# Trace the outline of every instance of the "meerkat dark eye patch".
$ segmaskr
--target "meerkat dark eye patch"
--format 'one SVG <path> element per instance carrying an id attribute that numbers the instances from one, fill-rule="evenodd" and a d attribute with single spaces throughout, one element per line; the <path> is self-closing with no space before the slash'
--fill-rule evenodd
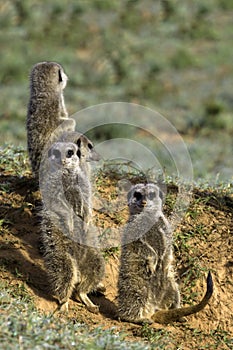
<path id="1" fill-rule="evenodd" d="M 61 152 L 58 150 L 53 150 L 52 154 L 56 157 L 54 158 L 60 158 L 61 156 Z"/>
<path id="2" fill-rule="evenodd" d="M 93 149 L 93 145 L 90 143 L 88 143 L 88 147 L 90 150 Z"/>
<path id="3" fill-rule="evenodd" d="M 72 150 L 68 150 L 66 156 L 67 158 L 71 158 L 74 154 L 74 151 Z"/>
<path id="4" fill-rule="evenodd" d="M 76 143 L 79 148 L 81 144 L 81 139 L 80 138 L 76 140 L 78 141 Z"/>
<path id="5" fill-rule="evenodd" d="M 149 200 L 153 200 L 156 196 L 155 192 L 150 192 L 148 195 Z"/>
<path id="6" fill-rule="evenodd" d="M 62 73 L 60 68 L 58 72 L 59 78 L 59 82 L 62 82 L 63 81 L 62 77 Z"/>
<path id="7" fill-rule="evenodd" d="M 140 192 L 136 192 L 135 191 L 134 196 L 136 199 L 137 200 L 141 200 L 142 198 L 142 194 Z"/>
<path id="8" fill-rule="evenodd" d="M 160 189 L 159 192 L 159 197 L 162 199 L 160 200 L 164 200 L 164 194 Z"/>
<path id="9" fill-rule="evenodd" d="M 80 159 L 81 155 L 81 152 L 78 148 L 77 155 Z"/>

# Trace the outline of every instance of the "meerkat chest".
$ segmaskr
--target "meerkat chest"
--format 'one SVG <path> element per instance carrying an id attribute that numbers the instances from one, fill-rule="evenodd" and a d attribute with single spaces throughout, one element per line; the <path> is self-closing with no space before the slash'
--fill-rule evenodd
<path id="1" fill-rule="evenodd" d="M 151 222 L 151 227 L 148 231 L 144 236 L 144 238 L 148 245 L 153 249 L 154 249 L 157 255 L 162 258 L 166 253 L 170 246 L 171 240 L 171 236 L 170 232 L 169 227 L 164 219 L 163 215 L 157 215 Z"/>
<path id="2" fill-rule="evenodd" d="M 62 179 L 62 184 L 64 192 L 67 194 L 71 194 L 69 195 L 74 197 L 77 196 L 77 189 L 79 193 L 79 182 L 78 180 L 79 178 L 75 171 L 70 171 L 72 172 L 67 172 L 63 174 Z"/>

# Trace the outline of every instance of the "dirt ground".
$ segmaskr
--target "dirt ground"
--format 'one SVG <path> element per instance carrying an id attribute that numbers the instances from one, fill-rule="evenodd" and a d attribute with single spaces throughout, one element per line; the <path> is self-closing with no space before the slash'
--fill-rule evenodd
<path id="1" fill-rule="evenodd" d="M 203 236 L 193 234 L 188 242 L 190 252 L 182 254 L 182 249 L 177 238 L 175 249 L 179 281 L 182 297 L 186 293 L 193 293 L 190 297 L 193 303 L 201 299 L 205 289 L 205 278 L 209 269 L 212 273 L 214 284 L 214 293 L 209 305 L 202 311 L 195 315 L 187 317 L 185 323 L 168 325 L 152 324 L 151 328 L 168 331 L 172 338 L 181 345 L 183 349 L 200 348 L 200 338 L 203 346 L 212 345 L 214 333 L 233 335 L 233 227 L 232 223 L 233 205 L 233 198 L 229 195 L 225 196 L 202 190 L 194 190 L 193 195 L 193 201 L 185 218 L 177 229 L 178 236 L 186 232 L 195 232 L 200 225 L 204 231 Z M 0 260 L 1 264 L 0 277 L 10 284 L 24 283 L 32 296 L 38 309 L 47 312 L 54 311 L 57 306 L 56 301 L 46 293 L 47 281 L 40 246 L 40 228 L 38 211 L 41 204 L 39 192 L 34 188 L 30 173 L 20 178 L 2 169 L 0 176 L 0 181 L 2 185 L 0 193 L 0 218 L 4 219 L 1 229 L 0 240 Z M 119 261 L 119 251 L 109 251 L 106 258 L 106 273 L 105 282 L 106 292 L 104 296 L 92 296 L 93 301 L 100 306 L 100 313 L 96 315 L 89 312 L 80 303 L 70 300 L 68 317 L 78 322 L 83 322 L 93 327 L 101 325 L 105 329 L 115 326 L 117 330 L 126 332 L 129 340 L 136 341 L 143 338 L 142 327 L 129 323 L 122 323 L 117 320 L 116 314 L 117 280 Z M 201 272 L 188 290 L 185 278 L 190 270 L 190 261 L 195 261 L 193 268 L 197 263 Z M 107 225 L 111 225 L 114 220 L 96 212 L 95 215 Z M 220 338 L 218 349 L 228 349 L 225 344 Z M 105 193 L 112 190 L 108 179 Z M 202 333 L 203 337 L 198 336 Z"/>

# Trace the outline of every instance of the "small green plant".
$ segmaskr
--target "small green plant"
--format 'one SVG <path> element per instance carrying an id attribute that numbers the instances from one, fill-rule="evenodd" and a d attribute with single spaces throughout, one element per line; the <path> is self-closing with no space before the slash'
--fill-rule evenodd
<path id="1" fill-rule="evenodd" d="M 138 332 L 140 336 L 144 339 L 148 341 L 152 344 L 152 349 L 168 349 L 168 346 L 167 348 L 168 345 L 170 349 L 173 342 L 170 336 L 170 332 L 164 329 L 155 329 L 149 325 L 148 324 L 144 324 Z"/>
<path id="2" fill-rule="evenodd" d="M 104 251 L 103 253 L 104 257 L 106 260 L 107 261 L 109 257 L 119 255 L 119 247 L 112 247 L 110 248 L 109 248 L 105 250 Z"/>
<path id="3" fill-rule="evenodd" d="M 233 3 L 231 1 L 225 0 L 220 0 L 218 1 L 219 7 L 220 7 L 225 10 L 232 10 L 233 8 Z"/>
<path id="4" fill-rule="evenodd" d="M 0 229 L 4 227 L 6 227 L 10 224 L 12 224 L 12 221 L 8 220 L 10 219 L 2 218 L 4 219 L 0 219 Z"/>
<path id="5" fill-rule="evenodd" d="M 161 2 L 163 17 L 164 20 L 168 20 L 170 18 L 175 14 L 176 8 L 176 7 L 173 1 L 169 0 L 165 0 L 161 1 Z"/>
<path id="6" fill-rule="evenodd" d="M 6 172 L 13 173 L 17 175 L 22 176 L 30 171 L 29 160 L 28 162 L 27 154 L 24 148 L 20 146 L 17 147 L 9 145 L 4 148 L 0 150 L 0 168 L 3 168 Z M 7 182 L 4 186 L 8 186 Z"/>
<path id="7" fill-rule="evenodd" d="M 195 64 L 195 60 L 193 56 L 186 50 L 182 48 L 179 48 L 172 57 L 170 62 L 171 66 L 175 68 L 176 69 L 185 69 L 191 66 L 194 66 Z"/>
<path id="8" fill-rule="evenodd" d="M 216 330 L 211 331 L 210 334 L 213 338 L 215 341 L 215 348 L 217 349 L 221 346 L 228 347 L 230 350 L 233 346 L 233 337 L 230 337 L 228 332 L 218 327 Z"/>

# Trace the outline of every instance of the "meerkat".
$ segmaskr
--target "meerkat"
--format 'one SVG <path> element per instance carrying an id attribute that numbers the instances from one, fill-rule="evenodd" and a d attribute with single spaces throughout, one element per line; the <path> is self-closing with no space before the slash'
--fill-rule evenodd
<path id="1" fill-rule="evenodd" d="M 91 140 L 86 137 L 85 135 L 80 133 L 76 131 L 69 131 L 61 134 L 59 141 L 64 142 L 71 142 L 75 143 L 78 147 L 80 151 L 80 166 L 86 175 L 90 177 L 91 173 L 91 169 L 90 164 L 91 161 L 99 161 L 101 157 L 100 156 L 96 151 L 93 144 Z"/>
<path id="2" fill-rule="evenodd" d="M 46 165 L 43 171 L 44 175 L 40 179 L 40 186 L 44 208 L 48 211 L 56 224 L 63 228 L 64 232 L 74 239 L 78 240 L 80 243 L 84 243 L 83 239 L 77 235 L 79 231 L 74 228 L 75 222 L 76 220 L 76 227 L 81 225 L 77 224 L 78 221 L 88 224 L 92 214 L 91 191 L 91 185 L 90 181 L 86 175 L 82 170 L 80 166 L 80 150 L 76 144 L 69 142 L 55 142 L 48 151 L 48 159 L 43 161 Z M 77 237 L 73 237 L 75 233 Z"/>
<path id="3" fill-rule="evenodd" d="M 50 167 L 48 170 L 48 176 L 42 188 L 42 198 L 44 205 L 42 211 L 42 221 L 41 225 L 42 231 L 42 241 L 44 252 L 44 260 L 49 280 L 50 292 L 55 296 L 59 303 L 60 307 L 64 305 L 68 308 L 68 301 L 71 296 L 82 301 L 90 312 L 97 313 L 99 309 L 97 305 L 93 304 L 87 295 L 89 293 L 96 290 L 105 291 L 101 282 L 104 277 L 105 268 L 104 259 L 99 250 L 93 247 L 86 245 L 85 237 L 86 233 L 85 226 L 85 215 L 88 215 L 89 198 L 88 181 L 85 175 L 83 175 L 79 165 L 79 151 L 77 145 L 71 143 L 59 142 L 52 145 L 48 153 Z M 49 199 L 46 197 L 44 202 L 44 195 L 49 191 Z"/>
<path id="4" fill-rule="evenodd" d="M 63 91 L 67 83 L 67 77 L 61 65 L 55 62 L 40 62 L 33 66 L 30 76 L 30 97 L 28 105 L 27 118 L 27 146 L 32 169 L 35 176 L 37 179 L 41 160 L 42 154 L 46 145 L 48 142 L 50 137 L 57 127 L 62 125 L 61 132 L 74 130 L 75 126 L 75 119 L 69 118 L 64 101 Z M 52 140 L 50 144 L 54 142 L 56 140 Z"/>
<path id="5" fill-rule="evenodd" d="M 180 307 L 180 293 L 175 277 L 175 270 L 173 264 L 172 232 L 169 224 L 162 211 L 162 199 L 163 195 L 158 186 L 154 184 L 136 184 L 128 193 L 128 203 L 130 216 L 122 237 L 122 247 L 120 267 L 118 283 L 118 313 L 121 320 L 140 324 L 146 322 L 168 323 L 181 320 L 183 316 L 187 316 L 203 309 L 207 304 L 213 292 L 213 283 L 211 274 L 209 273 L 207 279 L 207 290 L 205 295 L 199 304 L 188 307 Z"/>

